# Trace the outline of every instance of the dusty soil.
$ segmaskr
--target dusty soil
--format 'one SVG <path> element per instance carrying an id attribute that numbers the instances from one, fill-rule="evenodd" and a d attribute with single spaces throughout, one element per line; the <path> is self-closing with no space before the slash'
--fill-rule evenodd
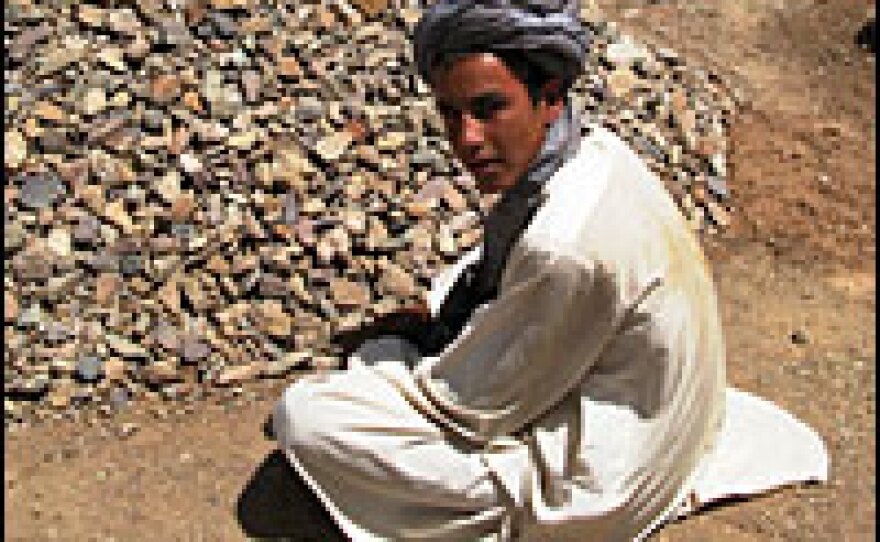
<path id="1" fill-rule="evenodd" d="M 775 401 L 815 427 L 826 441 L 832 456 L 832 481 L 827 485 L 786 489 L 769 496 L 721 508 L 663 528 L 658 540 L 873 540 L 875 536 L 875 169 L 874 58 L 854 47 L 854 35 L 868 17 L 869 1 L 718 0 L 702 2 L 630 2 L 603 0 L 598 2 L 614 21 L 649 42 L 668 46 L 725 74 L 740 86 L 748 104 L 733 124 L 730 186 L 738 212 L 729 232 L 706 243 L 717 281 L 725 325 L 731 383 Z M 236 518 L 236 502 L 251 476 L 274 446 L 262 436 L 261 425 L 284 382 L 252 384 L 236 401 L 207 400 L 181 412 L 156 416 L 139 407 L 102 421 L 52 422 L 5 435 L 5 522 L 7 540 L 244 540 Z"/>

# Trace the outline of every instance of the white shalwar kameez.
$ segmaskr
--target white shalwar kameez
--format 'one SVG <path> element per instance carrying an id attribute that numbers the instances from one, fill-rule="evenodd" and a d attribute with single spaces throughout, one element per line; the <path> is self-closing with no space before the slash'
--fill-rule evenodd
<path id="1" fill-rule="evenodd" d="M 461 334 L 440 355 L 421 358 L 412 371 L 405 364 L 417 354 L 402 341 L 390 338 L 366 344 L 347 370 L 305 377 L 288 388 L 273 414 L 280 446 L 352 540 L 634 540 L 645 536 L 661 522 L 699 504 L 737 492 L 746 494 L 803 479 L 826 479 L 828 466 L 824 448 L 813 432 L 768 403 L 725 387 L 724 348 L 713 282 L 695 237 L 661 182 L 617 136 L 597 126 L 581 143 L 579 150 L 543 187 L 547 198 L 510 253 L 497 299 L 478 308 Z M 753 443 L 746 434 L 730 434 L 745 412 L 757 416 L 752 423 L 769 435 Z M 434 306 L 453 279 L 456 269 L 436 282 Z M 756 456 L 771 438 L 778 461 Z"/>

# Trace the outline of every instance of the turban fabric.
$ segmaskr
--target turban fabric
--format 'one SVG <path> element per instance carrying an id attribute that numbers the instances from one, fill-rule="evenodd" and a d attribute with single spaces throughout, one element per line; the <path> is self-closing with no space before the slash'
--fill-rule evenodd
<path id="1" fill-rule="evenodd" d="M 421 76 L 427 81 L 433 68 L 446 59 L 473 52 L 521 52 L 531 62 L 540 66 L 549 76 L 561 78 L 565 86 L 570 84 L 581 74 L 590 38 L 578 15 L 578 0 L 438 0 L 424 14 L 415 30 L 414 40 L 415 60 Z"/>

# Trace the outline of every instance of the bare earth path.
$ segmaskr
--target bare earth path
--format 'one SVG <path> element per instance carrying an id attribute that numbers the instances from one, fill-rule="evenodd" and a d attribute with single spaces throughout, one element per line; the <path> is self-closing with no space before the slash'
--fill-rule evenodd
<path id="1" fill-rule="evenodd" d="M 722 301 L 731 383 L 775 401 L 815 427 L 826 440 L 832 455 L 832 482 L 826 486 L 786 489 L 773 495 L 726 507 L 664 528 L 656 540 L 874 540 L 875 531 L 875 210 L 875 99 L 873 59 L 853 46 L 853 36 L 867 17 L 869 1 L 714 0 L 687 7 L 691 2 L 616 2 L 599 1 L 611 18 L 642 38 L 704 60 L 739 81 L 750 104 L 734 123 L 731 189 L 739 212 L 730 231 L 707 246 Z M 284 383 L 252 384 L 238 401 L 207 400 L 184 413 L 156 417 L 137 408 L 96 424 L 56 422 L 5 435 L 5 523 L 7 540 L 244 540 L 235 518 L 235 503 L 254 470 L 273 448 L 259 428 Z"/>

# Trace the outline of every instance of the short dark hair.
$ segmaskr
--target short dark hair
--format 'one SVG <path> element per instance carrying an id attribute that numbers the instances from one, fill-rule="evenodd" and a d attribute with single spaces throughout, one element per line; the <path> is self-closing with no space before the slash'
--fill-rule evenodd
<path id="1" fill-rule="evenodd" d="M 536 106 L 542 96 L 541 92 L 545 84 L 554 78 L 538 64 L 528 58 L 526 54 L 520 51 L 513 50 L 509 51 L 497 51 L 469 50 L 446 56 L 437 60 L 437 66 L 442 69 L 447 69 L 457 60 L 466 56 L 488 52 L 498 57 L 521 83 L 526 86 L 532 104 Z M 561 97 L 568 86 L 563 80 L 560 91 Z"/>
<path id="2" fill-rule="evenodd" d="M 541 92 L 545 84 L 553 78 L 539 65 L 527 58 L 527 56 L 521 52 L 517 51 L 501 51 L 492 53 L 500 59 L 522 84 L 526 86 L 531 101 L 533 105 L 537 105 L 541 97 Z"/>

